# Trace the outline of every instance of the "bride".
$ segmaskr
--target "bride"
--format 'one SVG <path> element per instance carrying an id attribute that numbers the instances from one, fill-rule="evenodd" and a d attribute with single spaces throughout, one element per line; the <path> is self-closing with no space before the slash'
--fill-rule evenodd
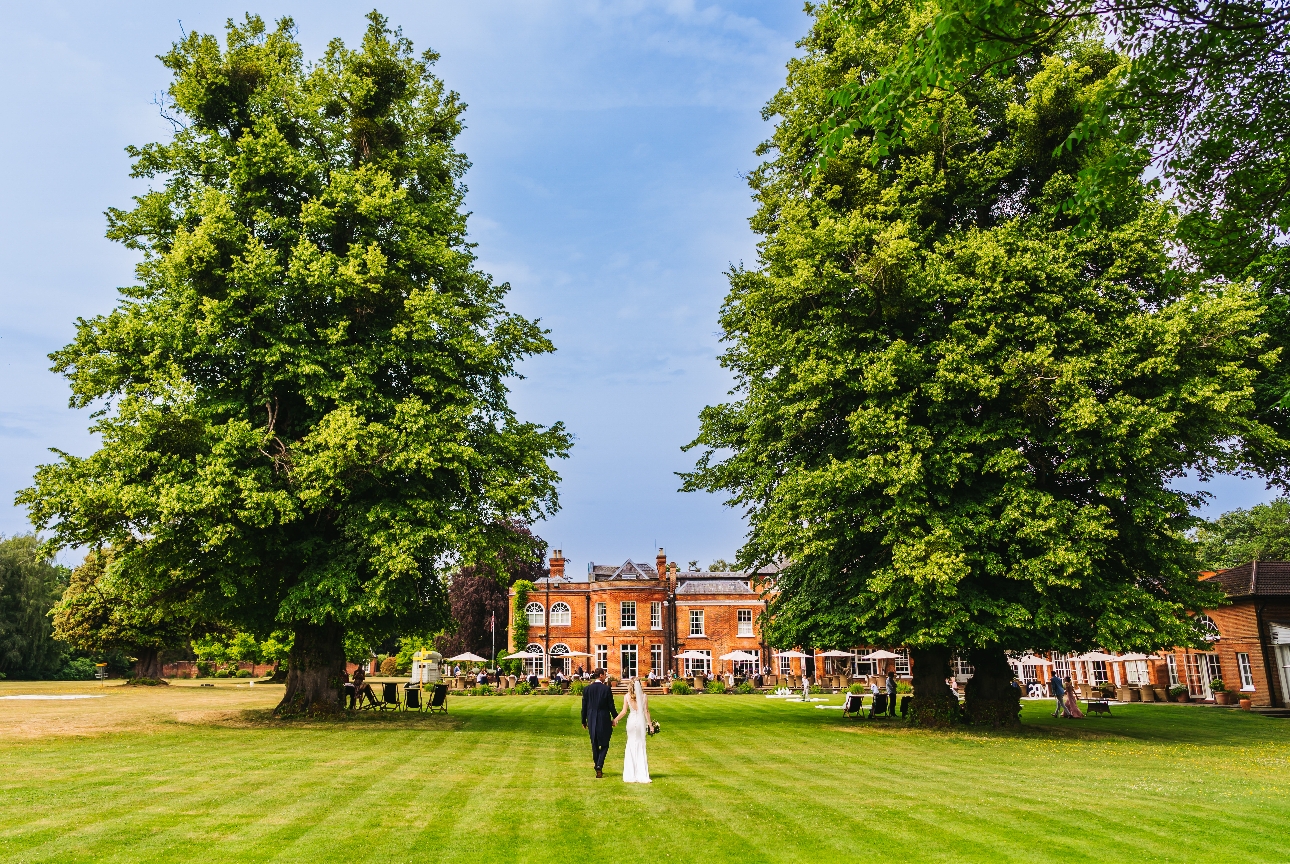
<path id="1" fill-rule="evenodd" d="M 626 749 L 624 759 L 623 781 L 630 783 L 650 783 L 646 745 L 647 731 L 652 721 L 649 714 L 647 700 L 639 678 L 635 678 L 624 700 L 623 708 L 614 723 L 621 721 L 624 716 L 628 716 Z"/>

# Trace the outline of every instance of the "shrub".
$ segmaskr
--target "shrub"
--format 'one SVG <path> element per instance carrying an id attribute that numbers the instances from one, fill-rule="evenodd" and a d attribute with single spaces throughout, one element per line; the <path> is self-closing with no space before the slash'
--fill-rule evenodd
<path id="1" fill-rule="evenodd" d="M 848 692 L 855 694 L 861 694 L 865 692 L 865 688 L 863 684 L 859 683 L 853 683 L 848 687 Z"/>
<path id="2" fill-rule="evenodd" d="M 398 658 L 395 656 L 388 656 L 380 663 L 380 674 L 385 677 L 395 676 L 398 672 Z"/>
<path id="3" fill-rule="evenodd" d="M 161 679 L 156 679 L 143 677 L 131 678 L 126 681 L 127 685 L 144 686 L 168 686 L 168 681 Z"/>
<path id="4" fill-rule="evenodd" d="M 94 661 L 88 658 L 77 658 L 67 662 L 57 676 L 59 680 L 81 681 L 94 679 L 96 669 Z"/>
<path id="5" fill-rule="evenodd" d="M 234 677 L 244 679 L 253 677 L 253 673 L 249 670 L 243 669 L 238 669 L 234 675 Z"/>
<path id="6" fill-rule="evenodd" d="M 232 673 L 227 669 L 220 669 L 213 674 L 212 677 L 219 678 L 227 678 L 232 677 Z"/>
<path id="7" fill-rule="evenodd" d="M 913 688 L 912 683 L 902 681 L 898 681 L 896 687 L 897 694 L 913 694 Z"/>
<path id="8" fill-rule="evenodd" d="M 546 688 L 548 694 L 555 695 L 563 695 L 563 689 L 560 684 L 551 681 Z"/>
<path id="9" fill-rule="evenodd" d="M 1184 694 L 1188 692 L 1188 688 L 1184 685 L 1180 684 L 1176 684 L 1168 687 L 1167 693 L 1171 697 L 1176 697 Z"/>
<path id="10" fill-rule="evenodd" d="M 705 690 L 707 693 L 720 694 L 727 692 L 727 688 L 725 682 L 718 679 L 714 679 L 706 682 Z"/>
<path id="11" fill-rule="evenodd" d="M 754 693 L 756 692 L 756 688 L 751 682 L 745 681 L 737 685 L 734 692 L 745 695 Z"/>
<path id="12" fill-rule="evenodd" d="M 571 695 L 575 695 L 576 696 L 581 695 L 587 685 L 587 682 L 579 680 L 572 683 L 570 690 Z"/>
<path id="13" fill-rule="evenodd" d="M 533 692 L 531 686 L 526 682 L 520 682 L 515 689 L 519 695 L 527 695 Z"/>
<path id="14" fill-rule="evenodd" d="M 810 694 L 823 694 L 825 691 L 822 685 L 816 684 L 812 684 L 810 687 Z"/>
<path id="15" fill-rule="evenodd" d="M 1210 683 L 1210 690 L 1215 693 L 1225 692 L 1227 690 L 1223 680 L 1215 678 Z"/>
<path id="16" fill-rule="evenodd" d="M 679 695 L 686 695 L 694 692 L 692 687 L 685 681 L 681 679 L 674 679 L 670 685 L 670 692 Z"/>

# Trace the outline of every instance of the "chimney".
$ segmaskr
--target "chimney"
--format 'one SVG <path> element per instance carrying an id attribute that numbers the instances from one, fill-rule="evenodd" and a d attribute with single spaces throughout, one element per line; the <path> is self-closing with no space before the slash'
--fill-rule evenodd
<path id="1" fill-rule="evenodd" d="M 564 577 L 564 572 L 566 559 L 562 556 L 562 550 L 556 549 L 549 560 L 550 576 L 554 578 Z"/>
<path id="2" fill-rule="evenodd" d="M 656 571 L 660 579 L 663 578 L 667 565 L 667 558 L 664 552 L 664 549 L 660 547 L 656 557 Z"/>

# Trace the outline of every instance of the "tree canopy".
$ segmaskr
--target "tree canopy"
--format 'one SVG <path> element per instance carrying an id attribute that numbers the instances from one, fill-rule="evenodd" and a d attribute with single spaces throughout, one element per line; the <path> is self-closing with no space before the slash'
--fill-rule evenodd
<path id="1" fill-rule="evenodd" d="M 1213 570 L 1229 568 L 1252 561 L 1269 560 L 1290 561 L 1290 499 L 1281 497 L 1270 503 L 1256 505 L 1248 509 L 1238 509 L 1224 513 L 1218 519 L 1202 523 L 1196 530 L 1194 537 L 1201 569 Z"/>
<path id="2" fill-rule="evenodd" d="M 0 677 L 29 679 L 52 678 L 62 670 L 66 657 L 66 648 L 54 633 L 48 611 L 62 594 L 68 583 L 67 569 L 54 563 L 40 547 L 40 542 L 34 534 L 0 538 Z"/>
<path id="3" fill-rule="evenodd" d="M 479 271 L 467 235 L 461 178 L 469 163 L 454 147 L 465 105 L 431 72 L 437 54 L 414 54 L 412 44 L 374 12 L 357 50 L 333 39 L 318 62 L 305 64 L 290 18 L 270 29 L 256 16 L 228 23 L 226 39 L 192 32 L 161 58 L 173 74 L 166 111 L 176 128 L 170 140 L 132 148 L 134 175 L 154 182 L 130 210 L 110 209 L 108 236 L 141 253 L 137 279 L 110 314 L 78 321 L 76 339 L 51 358 L 73 387 L 72 405 L 97 408 L 93 428 L 103 445 L 87 458 L 61 453 L 19 497 L 56 545 L 111 546 L 123 571 L 148 588 L 185 599 L 202 618 L 263 636 L 280 627 L 295 632 L 285 707 L 335 710 L 344 633 L 379 641 L 401 632 L 433 631 L 446 622 L 444 574 L 503 542 L 508 520 L 530 521 L 557 508 L 556 475 L 548 460 L 565 455 L 571 441 L 560 425 L 545 428 L 518 420 L 507 402 L 507 383 L 524 357 L 554 350 L 540 324 L 508 312 L 502 302 L 509 288 Z"/>
<path id="4" fill-rule="evenodd" d="M 1252 328 L 1260 312 L 1255 294 L 1244 287 L 1213 283 L 1169 254 L 1176 216 L 1136 176 L 1124 175 L 1112 203 L 1089 228 L 1065 207 L 1083 168 L 1103 155 L 1097 138 L 1062 146 L 1122 63 L 1100 40 L 1080 33 L 1017 60 L 1009 73 L 971 79 L 941 100 L 907 106 L 905 135 L 873 155 L 874 131 L 859 128 L 817 172 L 817 131 L 842 83 L 875 81 L 925 27 L 934 7 L 891 0 L 874 4 L 870 28 L 853 28 L 822 14 L 789 67 L 787 83 L 765 109 L 778 124 L 749 180 L 759 207 L 752 226 L 762 236 L 756 269 L 734 268 L 721 317 L 736 399 L 702 411 L 698 468 L 686 477 L 686 488 L 725 492 L 748 513 L 750 532 L 739 563 L 792 562 L 778 574 L 766 631 L 773 645 L 906 644 L 939 652 L 927 662 L 941 665 L 948 649 L 982 652 L 983 664 L 1006 671 L 1002 650 L 1147 649 L 1198 639 L 1186 613 L 1218 598 L 1198 580 L 1186 532 L 1199 499 L 1170 486 L 1190 468 L 1205 473 L 1237 464 L 1229 440 L 1273 441 L 1270 429 L 1251 418 L 1256 367 L 1270 362 Z"/>

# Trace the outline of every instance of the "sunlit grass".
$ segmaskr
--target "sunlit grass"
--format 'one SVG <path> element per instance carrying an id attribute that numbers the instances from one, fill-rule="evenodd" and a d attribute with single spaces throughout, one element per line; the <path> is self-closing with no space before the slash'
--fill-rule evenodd
<path id="1" fill-rule="evenodd" d="M 366 716 L 351 722 L 277 723 L 267 714 L 281 689 L 171 687 L 148 691 L 4 683 L 0 695 L 45 688 L 107 694 L 105 699 L 58 703 L 0 701 L 0 859 L 7 861 L 471 861 L 631 862 L 642 861 L 928 861 L 1287 860 L 1290 850 L 1290 723 L 1229 710 L 1175 705 L 1116 706 L 1115 717 L 1062 722 L 1047 717 L 1047 703 L 1027 703 L 1021 734 L 937 733 L 903 729 L 898 723 L 843 720 L 838 711 L 756 697 L 704 696 L 655 698 L 651 706 L 664 731 L 649 743 L 654 784 L 634 787 L 620 782 L 623 737 L 616 736 L 604 780 L 595 780 L 575 698 L 546 696 L 450 698 L 448 716 Z"/>

